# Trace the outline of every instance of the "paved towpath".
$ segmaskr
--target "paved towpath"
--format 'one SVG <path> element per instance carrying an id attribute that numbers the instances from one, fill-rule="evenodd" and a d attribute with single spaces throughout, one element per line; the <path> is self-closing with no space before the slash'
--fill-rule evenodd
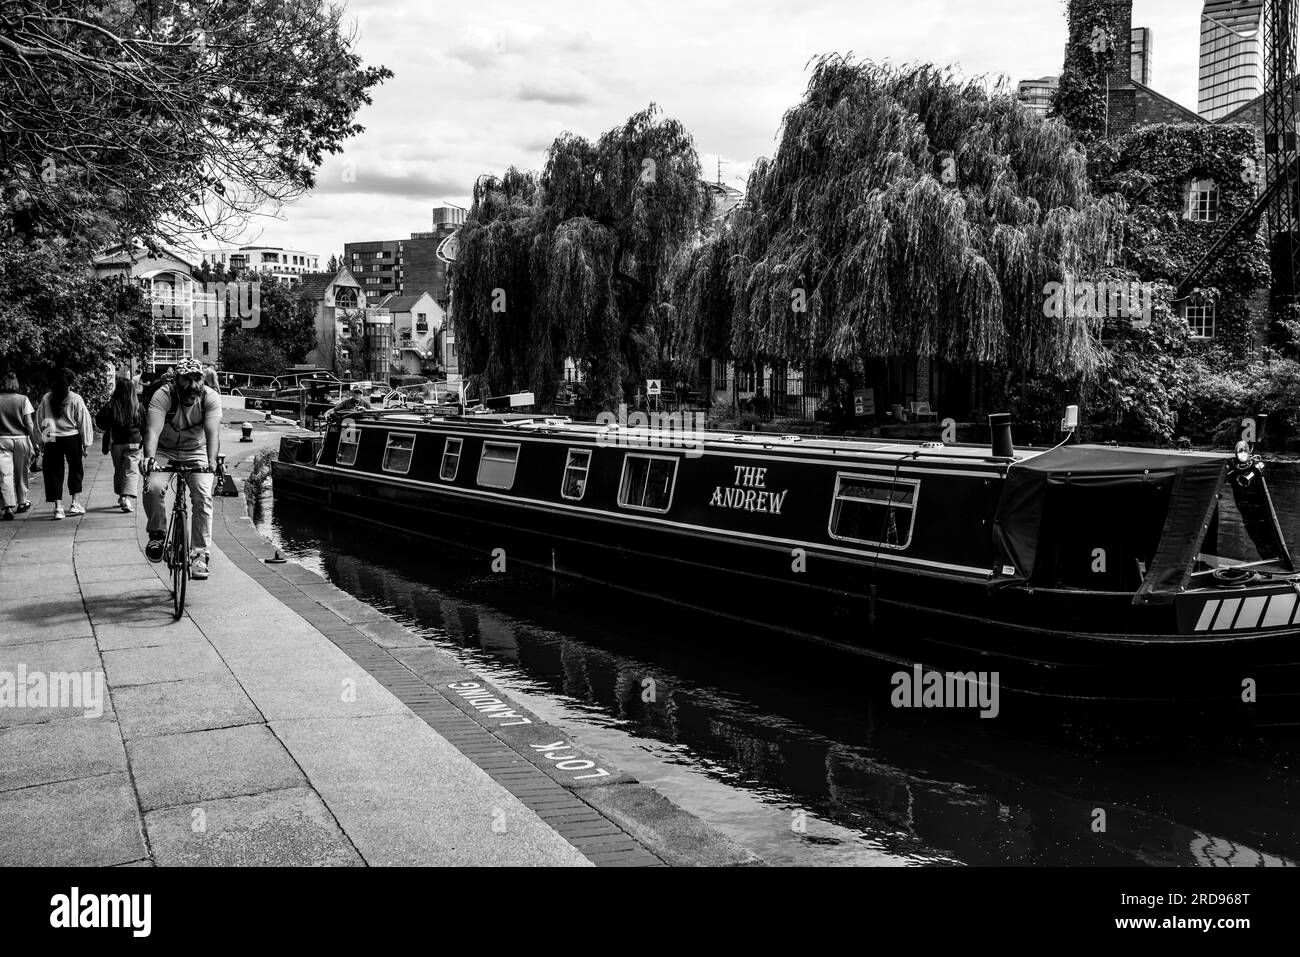
<path id="1" fill-rule="evenodd" d="M 117 510 L 108 459 L 94 451 L 86 463 L 87 515 L 53 522 L 43 502 L 14 522 L 0 523 L 0 865 L 299 864 L 348 865 L 561 865 L 755 862 L 753 857 L 615 769 L 580 774 L 600 758 L 566 748 L 539 750 L 564 736 L 518 710 L 518 723 L 500 718 L 513 707 L 491 688 L 382 615 L 297 565 L 263 565 L 271 550 L 244 516 L 243 498 L 218 499 L 211 578 L 190 584 L 186 615 L 173 622 L 165 567 L 146 562 L 143 514 Z M 233 430 L 224 440 L 234 462 L 279 438 L 271 431 L 255 445 L 236 446 Z M 71 700 L 73 678 L 88 694 Z"/>

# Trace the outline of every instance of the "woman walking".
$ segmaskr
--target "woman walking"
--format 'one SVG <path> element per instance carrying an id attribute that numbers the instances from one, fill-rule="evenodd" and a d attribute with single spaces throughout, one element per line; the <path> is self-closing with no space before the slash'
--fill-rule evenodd
<path id="1" fill-rule="evenodd" d="M 0 377 L 0 508 L 0 520 L 12 521 L 15 515 L 28 511 L 31 506 L 28 496 L 28 478 L 29 466 L 39 434 L 34 425 L 33 408 L 29 399 L 21 392 L 17 378 L 12 372 Z"/>
<path id="2" fill-rule="evenodd" d="M 65 516 L 61 500 L 66 465 L 68 490 L 72 496 L 68 514 L 82 515 L 86 510 L 79 500 L 84 472 L 84 458 L 88 455 L 93 436 L 93 425 L 87 408 L 81 396 L 71 390 L 77 379 L 72 371 L 65 368 L 56 373 L 53 387 L 42 399 L 36 418 L 44 444 L 44 483 L 47 502 L 55 504 L 52 519 L 61 521 Z"/>
<path id="3" fill-rule="evenodd" d="M 136 394 L 134 382 L 129 378 L 118 378 L 112 398 L 101 410 L 95 424 L 104 434 L 104 453 L 111 453 L 114 470 L 114 491 L 118 498 L 118 505 L 125 512 L 132 512 L 138 492 L 138 469 L 142 439 L 142 407 Z"/>

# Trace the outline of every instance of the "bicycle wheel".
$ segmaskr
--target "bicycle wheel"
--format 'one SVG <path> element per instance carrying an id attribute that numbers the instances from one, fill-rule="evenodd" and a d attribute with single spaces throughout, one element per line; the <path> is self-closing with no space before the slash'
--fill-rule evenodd
<path id="1" fill-rule="evenodd" d="M 174 618 L 178 620 L 183 616 L 189 571 L 188 531 L 185 512 L 180 508 L 174 508 L 172 515 L 172 525 L 169 536 L 171 544 L 171 553 L 168 558 L 172 573 Z"/>

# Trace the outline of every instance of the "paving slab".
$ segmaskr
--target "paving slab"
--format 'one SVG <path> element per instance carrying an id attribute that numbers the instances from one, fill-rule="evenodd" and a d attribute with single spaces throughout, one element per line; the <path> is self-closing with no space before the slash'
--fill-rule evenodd
<path id="1" fill-rule="evenodd" d="M 128 775 L 116 773 L 0 792 L 0 866 L 107 866 L 148 857 L 142 834 L 139 811 Z"/>
<path id="2" fill-rule="evenodd" d="M 95 639 L 102 652 L 175 644 L 187 640 L 206 640 L 202 632 L 188 616 L 179 620 L 168 617 L 142 621 L 106 623 L 102 620 L 94 622 Z"/>
<path id="3" fill-rule="evenodd" d="M 94 703 L 83 700 L 65 707 L 57 707 L 54 695 L 47 692 L 43 704 L 33 695 L 37 680 L 43 680 L 44 687 L 66 687 L 70 695 L 74 689 L 63 683 L 67 677 L 76 676 L 80 685 L 76 691 L 102 689 L 101 716 L 112 716 L 112 705 L 101 661 L 92 638 L 84 637 L 64 640 L 0 645 L 0 673 L 13 688 L 13 704 L 0 705 L 0 727 L 39 723 L 67 718 L 85 718 L 89 710 L 95 710 Z M 25 697 L 19 694 L 19 685 L 28 689 Z"/>
<path id="4" fill-rule="evenodd" d="M 104 774 L 127 771 L 120 733 L 112 721 L 78 718 L 69 718 L 39 724 L 23 725 L 0 729 L 0 791 Z"/>
<path id="5" fill-rule="evenodd" d="M 158 646 L 130 648 L 103 652 L 103 661 L 111 686 L 115 689 L 127 686 L 176 681 L 199 677 L 227 675 L 229 670 L 208 642 L 199 638 L 179 638 Z"/>
<path id="6" fill-rule="evenodd" d="M 242 726 L 135 739 L 126 744 L 142 810 L 146 811 L 216 799 L 307 785 L 307 781 L 281 744 L 265 725 L 251 724 Z"/>
<path id="7" fill-rule="evenodd" d="M 139 562 L 122 562 L 112 566 L 94 565 L 87 563 L 81 563 L 76 570 L 76 578 L 82 585 L 107 581 L 130 583 L 161 580 L 154 566 L 142 557 Z"/>
<path id="8" fill-rule="evenodd" d="M 294 788 L 229 798 L 147 812 L 144 823 L 159 866 L 360 866 L 364 864 L 317 794 L 307 788 Z"/>
<path id="9" fill-rule="evenodd" d="M 492 866 L 558 864 L 583 867 L 589 863 L 582 854 L 420 719 L 408 715 L 338 719 L 315 719 L 275 722 L 271 725 L 364 858 L 370 865 Z"/>
<path id="10" fill-rule="evenodd" d="M 229 674 L 139 685 L 114 689 L 114 705 L 123 738 L 129 741 L 139 738 L 250 724 L 262 721 L 261 715 L 235 680 Z"/>

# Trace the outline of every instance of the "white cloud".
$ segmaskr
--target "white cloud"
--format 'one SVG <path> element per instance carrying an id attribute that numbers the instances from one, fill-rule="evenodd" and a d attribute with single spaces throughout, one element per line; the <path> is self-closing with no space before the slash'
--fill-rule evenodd
<path id="1" fill-rule="evenodd" d="M 475 0 L 471 3 L 430 5 L 420 0 L 348 0 L 357 23 L 359 51 L 367 64 L 382 63 L 396 72 L 357 118 L 367 129 L 321 169 L 320 188 L 266 225 L 264 234 L 279 244 L 331 253 L 348 241 L 400 237 L 430 228 L 430 207 L 441 200 L 467 206 L 473 182 L 483 172 L 499 173 L 510 165 L 540 169 L 550 142 L 565 130 L 594 138 L 653 101 L 692 130 L 706 176 L 715 177 L 717 155 L 724 157 L 723 180 L 740 187 L 755 157 L 772 154 L 782 115 L 803 95 L 809 59 L 827 51 L 901 61 L 959 62 L 965 74 L 1025 78 L 1059 73 L 1065 36 L 1064 4 L 1042 0 L 809 0 L 796 5 L 780 0 L 662 0 L 652 3 L 598 3 L 593 0 Z M 1195 109 L 1199 3 L 1194 0 L 1135 0 L 1134 23 L 1155 29 L 1155 88 Z M 355 164 L 356 182 L 342 181 L 344 162 Z"/>

